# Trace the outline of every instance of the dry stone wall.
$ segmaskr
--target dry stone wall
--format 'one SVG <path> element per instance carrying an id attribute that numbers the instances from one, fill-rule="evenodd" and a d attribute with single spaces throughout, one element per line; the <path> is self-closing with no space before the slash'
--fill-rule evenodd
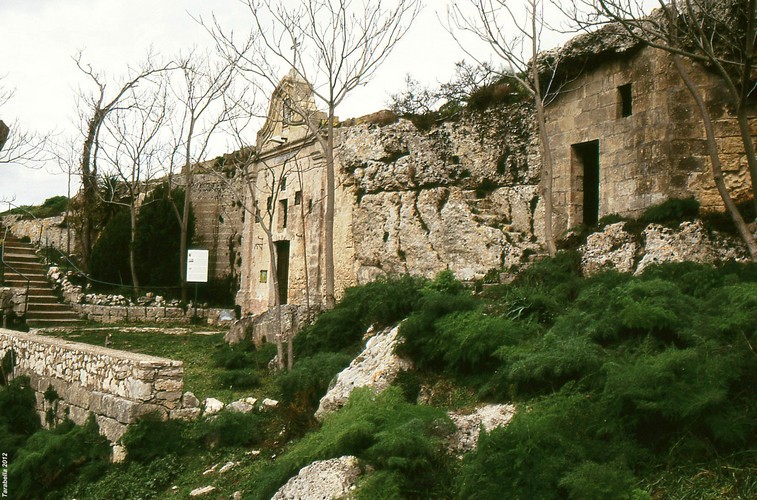
<path id="1" fill-rule="evenodd" d="M 28 333 L 0 329 L 0 354 L 4 355 L 9 349 L 15 351 L 17 362 L 14 375 L 29 375 L 37 400 L 37 406 L 44 422 L 44 413 L 47 408 L 43 394 L 51 386 L 61 399 L 58 405 L 58 418 L 67 414 L 76 424 L 83 424 L 91 412 L 95 415 L 101 433 L 112 442 L 117 442 L 125 431 L 126 425 L 134 422 L 142 415 L 153 412 L 167 416 L 171 410 L 180 408 L 183 384 L 183 362 L 139 354 L 126 352 Z"/>
<path id="2" fill-rule="evenodd" d="M 43 247 L 48 245 L 64 252 L 77 253 L 77 244 L 74 230 L 69 231 L 64 222 L 64 215 L 35 220 L 23 219 L 18 215 L 10 215 L 2 218 L 2 224 L 8 227 L 10 231 L 15 237 L 22 238 L 27 237 L 33 243 Z"/>

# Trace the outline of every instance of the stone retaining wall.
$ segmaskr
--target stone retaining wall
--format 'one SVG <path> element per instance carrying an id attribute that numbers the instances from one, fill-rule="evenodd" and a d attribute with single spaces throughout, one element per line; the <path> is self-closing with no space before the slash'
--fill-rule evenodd
<path id="1" fill-rule="evenodd" d="M 186 311 L 182 307 L 162 306 L 142 306 L 138 305 L 128 306 L 116 306 L 73 303 L 72 308 L 86 319 L 100 323 L 139 322 L 178 323 L 190 323 L 195 313 L 193 308 L 189 307 Z M 209 325 L 220 325 L 229 324 L 235 319 L 233 310 L 212 308 L 197 308 L 197 316 L 200 320 Z"/>
<path id="2" fill-rule="evenodd" d="M 167 416 L 171 410 L 180 408 L 183 385 L 183 362 L 122 351 L 33 334 L 0 329 L 0 357 L 12 348 L 16 354 L 17 364 L 13 375 L 29 375 L 37 400 L 37 408 L 44 422 L 44 413 L 49 405 L 42 394 L 51 386 L 60 398 L 58 405 L 58 415 L 60 419 L 67 413 L 76 424 L 83 424 L 90 413 L 94 414 L 102 434 L 115 444 L 126 430 L 126 425 L 134 422 L 142 415 L 153 412 Z"/>
<path id="3" fill-rule="evenodd" d="M 64 222 L 64 215 L 35 220 L 27 219 L 23 219 L 18 215 L 10 215 L 2 218 L 2 223 L 9 228 L 11 233 L 18 238 L 28 237 L 32 243 L 41 247 L 48 245 L 53 247 L 64 253 L 68 252 L 73 253 L 77 253 L 77 247 L 75 234 L 73 230 L 69 231 Z M 69 248 L 69 235 L 71 236 Z"/>

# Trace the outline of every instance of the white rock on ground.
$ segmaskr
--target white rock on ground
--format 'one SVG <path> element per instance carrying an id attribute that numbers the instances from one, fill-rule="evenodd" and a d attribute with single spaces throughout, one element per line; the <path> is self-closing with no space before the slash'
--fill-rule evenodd
<path id="1" fill-rule="evenodd" d="M 455 412 L 449 412 L 448 415 L 455 425 L 457 429 L 450 439 L 450 444 L 449 448 L 451 452 L 463 453 L 475 449 L 482 429 L 488 432 L 495 428 L 505 426 L 509 423 L 515 413 L 516 409 L 514 405 L 508 404 L 504 405 L 489 405 L 481 407 L 471 414 L 463 414 Z"/>
<path id="2" fill-rule="evenodd" d="M 273 399 L 265 398 L 264 398 L 262 402 L 261 411 L 265 411 L 276 408 L 279 406 L 279 401 Z"/>
<path id="3" fill-rule="evenodd" d="M 229 461 L 221 467 L 218 471 L 219 474 L 223 474 L 233 469 L 238 465 L 239 465 L 239 462 L 237 462 Z"/>
<path id="4" fill-rule="evenodd" d="M 204 409 L 203 414 L 207 416 L 209 415 L 213 415 L 221 411 L 224 407 L 224 403 L 214 398 L 208 398 L 203 401 L 203 407 Z"/>
<path id="5" fill-rule="evenodd" d="M 247 402 L 243 400 L 239 400 L 233 402 L 226 406 L 226 410 L 241 413 L 250 413 L 254 411 L 255 407 Z"/>
<path id="6" fill-rule="evenodd" d="M 315 414 L 316 418 L 320 420 L 324 418 L 326 414 L 335 411 L 344 406 L 353 390 L 358 387 L 372 387 L 377 393 L 385 390 L 396 378 L 400 372 L 412 368 L 411 362 L 396 355 L 393 350 L 398 341 L 398 335 L 399 325 L 393 328 L 385 330 L 369 339 L 363 352 L 351 362 L 349 366 L 337 375 L 336 382 L 323 397 Z"/>
<path id="7" fill-rule="evenodd" d="M 353 456 L 345 456 L 339 458 L 315 462 L 301 469 L 297 475 L 291 479 L 277 491 L 271 500 L 308 499 L 326 499 L 346 497 L 353 488 L 361 472 L 357 458 Z"/>
<path id="8" fill-rule="evenodd" d="M 203 496 L 211 493 L 215 491 L 217 487 L 211 486 L 204 486 L 206 487 L 197 488 L 191 491 L 189 495 L 191 497 Z"/>

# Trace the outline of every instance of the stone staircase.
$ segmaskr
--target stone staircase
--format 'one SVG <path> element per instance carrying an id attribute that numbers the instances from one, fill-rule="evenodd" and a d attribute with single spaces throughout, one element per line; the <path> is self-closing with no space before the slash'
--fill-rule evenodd
<path id="1" fill-rule="evenodd" d="M 55 325 L 76 323 L 80 321 L 78 314 L 72 310 L 69 305 L 61 302 L 54 292 L 51 284 L 46 275 L 47 268 L 39 259 L 32 245 L 24 242 L 8 234 L 5 243 L 5 262 L 10 266 L 4 266 L 4 286 L 26 288 L 28 277 L 29 281 L 29 295 L 26 316 L 27 325 L 41 327 Z M 3 230 L 0 234 L 2 238 Z"/>

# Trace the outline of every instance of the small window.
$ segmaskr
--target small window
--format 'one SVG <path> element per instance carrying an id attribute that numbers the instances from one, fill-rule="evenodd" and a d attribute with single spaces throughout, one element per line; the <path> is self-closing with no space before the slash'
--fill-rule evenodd
<path id="1" fill-rule="evenodd" d="M 294 201 L 294 205 L 300 205 L 302 201 L 302 192 L 300 191 L 296 191 L 295 194 Z"/>
<path id="2" fill-rule="evenodd" d="M 259 282 L 262 283 L 267 283 L 268 270 L 260 270 L 259 278 Z"/>
<path id="3" fill-rule="evenodd" d="M 288 211 L 288 200 L 280 200 L 279 204 L 278 225 L 278 229 L 284 229 L 287 227 Z"/>
<path id="4" fill-rule="evenodd" d="M 293 111 L 291 101 L 291 99 L 287 98 L 283 100 L 282 119 L 283 125 L 289 125 L 292 121 L 292 117 Z"/>
<path id="5" fill-rule="evenodd" d="M 270 213 L 272 208 L 272 197 L 269 196 L 267 199 L 267 212 Z"/>
<path id="6" fill-rule="evenodd" d="M 280 187 L 280 191 L 286 191 L 287 179 L 285 176 L 281 178 Z"/>
<path id="7" fill-rule="evenodd" d="M 626 117 L 631 116 L 633 112 L 632 101 L 632 83 L 627 83 L 629 84 L 622 85 L 618 87 L 618 105 L 619 117 Z"/>

